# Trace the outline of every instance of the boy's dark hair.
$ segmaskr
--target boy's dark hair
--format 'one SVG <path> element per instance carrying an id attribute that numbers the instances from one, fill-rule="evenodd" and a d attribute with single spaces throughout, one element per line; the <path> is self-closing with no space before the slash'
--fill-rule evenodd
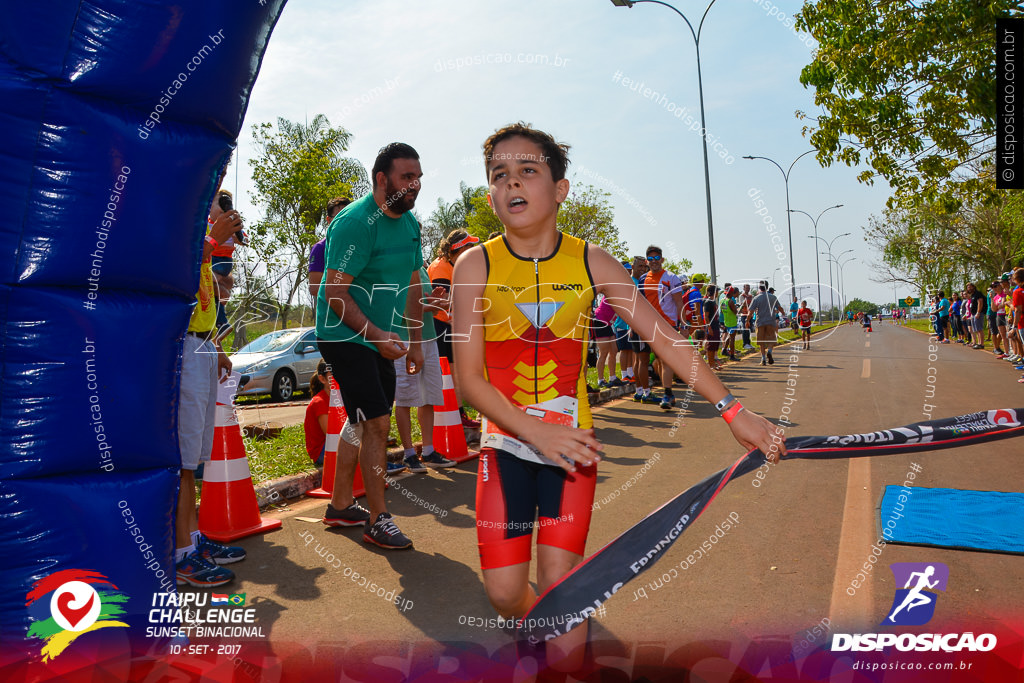
<path id="1" fill-rule="evenodd" d="M 348 198 L 339 196 L 332 199 L 328 202 L 326 209 L 327 216 L 331 218 L 352 202 L 352 200 Z"/>
<path id="2" fill-rule="evenodd" d="M 371 172 L 372 184 L 373 188 L 377 188 L 377 176 L 378 172 L 382 172 L 386 175 L 392 170 L 394 160 L 399 159 L 408 159 L 419 160 L 420 157 L 414 148 L 407 144 L 398 142 L 393 142 L 380 149 L 377 156 Z"/>
<path id="3" fill-rule="evenodd" d="M 485 172 L 489 178 L 489 166 L 494 157 L 494 149 L 500 143 L 513 137 L 523 137 L 535 143 L 541 148 L 542 156 L 541 160 L 547 164 L 555 181 L 564 179 L 569 161 L 567 154 L 570 147 L 566 144 L 556 142 L 552 135 L 534 128 L 528 123 L 519 122 L 504 126 L 493 133 L 484 143 L 483 148 L 485 163 Z"/>
<path id="4" fill-rule="evenodd" d="M 645 256 L 649 256 L 653 252 L 657 253 L 659 256 L 663 256 L 663 252 L 661 248 L 656 245 L 651 244 L 653 245 L 649 245 L 645 251 Z"/>

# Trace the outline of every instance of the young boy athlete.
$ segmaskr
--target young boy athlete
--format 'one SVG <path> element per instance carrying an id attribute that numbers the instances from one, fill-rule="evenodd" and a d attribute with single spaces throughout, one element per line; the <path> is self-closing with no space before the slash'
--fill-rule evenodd
<path id="1" fill-rule="evenodd" d="M 810 348 L 810 333 L 813 320 L 813 312 L 807 306 L 806 300 L 802 300 L 796 316 L 803 345 L 802 347 L 805 351 Z"/>
<path id="2" fill-rule="evenodd" d="M 466 399 L 503 431 L 530 445 L 561 467 L 529 462 L 502 450 L 486 448 L 481 451 L 476 498 L 478 542 L 485 588 L 490 602 L 504 618 L 522 617 L 538 597 L 530 585 L 531 542 L 535 519 L 539 516 L 537 585 L 543 593 L 582 560 L 588 532 L 601 444 L 595 438 L 586 392 L 587 313 L 596 294 L 604 293 L 617 312 L 680 378 L 691 380 L 691 363 L 696 363 L 694 389 L 721 410 L 735 438 L 747 449 L 759 448 L 775 461 L 784 450 L 781 431 L 762 418 L 743 410 L 711 370 L 693 356 L 698 352 L 644 299 L 619 262 L 604 250 L 557 231 L 557 210 L 568 194 L 566 146 L 524 124 L 512 124 L 496 132 L 483 144 L 489 190 L 488 202 L 505 227 L 505 234 L 462 256 L 454 271 L 454 310 L 456 368 Z M 547 643 L 548 664 L 556 669 L 570 671 L 581 666 L 588 629 L 583 625 Z M 577 400 L 576 428 L 540 420 L 522 409 L 529 405 L 571 402 Z"/>

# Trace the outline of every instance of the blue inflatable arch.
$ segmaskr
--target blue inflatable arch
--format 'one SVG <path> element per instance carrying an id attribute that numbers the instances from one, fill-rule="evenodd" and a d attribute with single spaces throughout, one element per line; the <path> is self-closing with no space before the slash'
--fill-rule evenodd
<path id="1" fill-rule="evenodd" d="M 59 570 L 80 569 L 103 573 L 128 598 L 122 618 L 131 628 L 105 630 L 143 634 L 153 593 L 173 590 L 173 512 L 178 482 L 176 411 L 182 340 L 195 298 L 208 207 L 240 131 L 251 90 L 284 0 L 177 0 L 166 4 L 133 0 L 95 0 L 91 2 L 5 2 L 0 23 L 0 250 L 5 265 L 0 292 L 2 392 L 0 399 L 0 642 L 5 650 L 31 647 L 27 638 L 32 618 L 25 600 L 34 582 Z"/>

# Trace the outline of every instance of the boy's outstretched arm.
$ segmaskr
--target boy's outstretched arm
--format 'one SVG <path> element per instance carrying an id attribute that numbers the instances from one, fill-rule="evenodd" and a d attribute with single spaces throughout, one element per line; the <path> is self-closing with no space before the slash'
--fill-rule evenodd
<path id="1" fill-rule="evenodd" d="M 483 298 L 487 272 L 483 249 L 479 248 L 470 250 L 458 259 L 454 270 L 452 290 L 455 367 L 463 397 L 480 412 L 507 432 L 521 438 L 540 450 L 547 457 L 571 472 L 576 468 L 562 459 L 563 455 L 583 465 L 588 465 L 599 460 L 597 452 L 601 447 L 593 431 L 549 424 L 529 416 L 515 405 L 487 380 L 484 369 L 485 365 L 483 312 L 487 303 Z"/>
<path id="2" fill-rule="evenodd" d="M 714 405 L 730 393 L 692 346 L 665 321 L 638 292 L 637 287 L 627 275 L 619 261 L 599 247 L 588 245 L 588 258 L 597 291 L 605 294 L 618 315 L 624 319 L 638 336 L 649 343 L 657 356 L 698 393 Z M 777 462 L 780 455 L 785 454 L 784 431 L 751 411 L 743 410 L 735 415 L 729 427 L 737 441 L 747 449 L 757 448 L 773 462 Z"/>

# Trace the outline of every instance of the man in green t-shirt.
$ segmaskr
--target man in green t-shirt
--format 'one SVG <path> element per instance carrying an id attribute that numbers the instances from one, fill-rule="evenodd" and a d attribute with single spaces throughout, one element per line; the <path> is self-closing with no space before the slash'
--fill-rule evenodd
<path id="1" fill-rule="evenodd" d="M 405 143 L 392 143 L 381 149 L 372 170 L 373 191 L 344 208 L 333 220 L 327 232 L 324 276 L 318 295 L 316 310 L 318 346 L 339 386 L 349 422 L 339 449 L 332 499 L 322 521 L 329 526 L 364 526 L 364 541 L 389 549 L 410 548 L 413 543 L 397 528 L 386 508 L 384 497 L 387 439 L 396 386 L 394 360 L 405 356 L 409 375 L 419 372 L 423 363 L 419 323 L 408 324 L 409 343 L 395 330 L 404 323 L 399 297 L 405 297 L 405 309 L 411 322 L 422 319 L 419 269 L 423 261 L 418 223 L 410 212 L 419 192 L 422 173 L 417 152 Z M 352 492 L 357 457 L 361 466 L 369 511 L 355 503 Z"/>

